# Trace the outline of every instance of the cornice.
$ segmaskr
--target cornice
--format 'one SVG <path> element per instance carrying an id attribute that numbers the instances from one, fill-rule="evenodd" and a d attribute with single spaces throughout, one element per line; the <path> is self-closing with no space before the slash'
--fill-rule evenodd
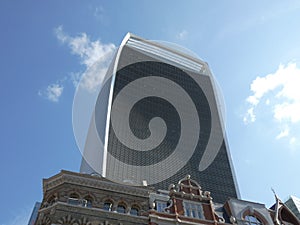
<path id="1" fill-rule="evenodd" d="M 155 191 L 150 187 L 138 187 L 121 184 L 115 183 L 104 178 L 94 177 L 90 175 L 71 172 L 69 171 L 61 171 L 60 173 L 55 175 L 52 177 L 43 180 L 43 191 L 44 193 L 60 185 L 67 184 L 71 184 L 83 186 L 103 190 L 109 190 L 115 192 L 134 195 L 141 197 L 149 196 L 149 193 Z"/>
<path id="2" fill-rule="evenodd" d="M 62 202 L 57 202 L 52 205 L 46 208 L 40 209 L 38 213 L 42 213 L 44 215 L 52 214 L 56 214 L 59 212 L 65 213 L 66 212 L 71 215 L 72 214 L 79 214 L 88 217 L 109 218 L 107 219 L 112 218 L 117 220 L 121 220 L 125 217 L 127 221 L 130 221 L 139 222 L 142 224 L 146 221 L 148 221 L 149 216 L 136 216 L 128 214 L 119 213 L 112 211 L 108 211 L 98 208 L 88 208 L 80 206 L 72 205 Z"/>

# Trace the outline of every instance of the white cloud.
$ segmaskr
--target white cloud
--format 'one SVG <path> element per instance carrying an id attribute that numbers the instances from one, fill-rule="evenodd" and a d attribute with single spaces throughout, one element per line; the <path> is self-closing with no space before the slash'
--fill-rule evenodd
<path id="1" fill-rule="evenodd" d="M 113 43 L 104 44 L 99 40 L 91 41 L 86 33 L 82 33 L 78 35 L 73 37 L 65 33 L 62 26 L 60 26 L 54 29 L 55 34 L 58 40 L 65 44 L 69 46 L 72 54 L 79 56 L 80 62 L 84 67 L 83 72 L 71 72 L 68 78 L 61 80 L 55 84 L 52 84 L 47 87 L 46 90 L 39 91 L 39 95 L 44 97 L 53 102 L 58 102 L 61 95 L 62 95 L 64 87 L 62 83 L 69 79 L 76 88 L 79 83 L 85 89 L 91 92 L 95 91 L 102 82 L 116 47 Z"/>
<path id="2" fill-rule="evenodd" d="M 244 117 L 244 122 L 246 123 L 255 122 L 255 118 L 257 118 L 266 111 L 270 112 L 278 127 L 285 127 L 285 129 L 280 131 L 276 138 L 279 139 L 290 136 L 295 132 L 297 128 L 296 124 L 300 123 L 300 93 L 299 89 L 300 79 L 300 68 L 297 67 L 296 63 L 289 63 L 287 66 L 280 65 L 276 72 L 260 77 L 258 77 L 252 81 L 250 88 L 253 94 L 246 98 L 246 101 L 249 107 Z M 296 136 L 289 140 L 291 144 L 296 142 Z M 262 100 L 266 104 L 260 104 Z"/>
<path id="3" fill-rule="evenodd" d="M 271 104 L 270 103 L 270 99 L 267 99 L 265 103 L 267 105 Z"/>
<path id="4" fill-rule="evenodd" d="M 281 138 L 289 136 L 289 129 L 287 128 L 283 130 L 276 136 L 276 139 L 281 139 Z"/>
<path id="5" fill-rule="evenodd" d="M 95 91 L 96 89 L 101 83 L 105 75 L 110 62 L 116 47 L 113 43 L 104 44 L 99 40 L 91 41 L 87 34 L 83 33 L 77 36 L 73 37 L 70 36 L 65 33 L 62 26 L 60 26 L 55 29 L 56 36 L 62 43 L 66 43 L 70 47 L 72 54 L 80 56 L 81 63 L 85 66 L 84 72 L 79 75 L 76 73 L 72 73 L 71 78 L 74 84 L 78 84 L 80 79 L 82 78 L 81 84 L 85 88 L 90 91 Z M 76 77 L 73 75 L 76 74 Z"/>
<path id="6" fill-rule="evenodd" d="M 63 31 L 63 27 L 62 26 L 58 26 L 58 27 L 54 29 L 54 31 L 56 35 L 57 39 L 64 43 L 65 42 L 69 39 L 69 36 L 65 35 Z"/>
<path id="7" fill-rule="evenodd" d="M 289 142 L 292 146 L 293 145 L 296 143 L 296 138 L 295 137 L 291 137 Z"/>
<path id="8" fill-rule="evenodd" d="M 61 95 L 62 95 L 64 87 L 60 84 L 50 84 L 46 89 L 46 90 L 39 91 L 38 94 L 43 97 L 44 97 L 49 100 L 53 102 L 58 102 Z"/>
<path id="9" fill-rule="evenodd" d="M 188 36 L 188 32 L 186 30 L 182 30 L 181 32 L 176 35 L 176 38 L 180 40 L 185 40 L 187 37 Z"/>
<path id="10" fill-rule="evenodd" d="M 246 114 L 243 119 L 244 123 L 246 124 L 250 122 L 254 122 L 256 120 L 256 116 L 254 114 L 254 107 L 252 107 L 248 109 Z"/>
<path id="11" fill-rule="evenodd" d="M 108 66 L 106 66 L 106 64 L 100 61 L 99 61 L 94 64 L 86 69 L 84 73 L 81 74 L 82 79 L 80 83 L 81 87 L 85 88 L 87 90 L 92 92 L 96 90 L 98 86 L 102 83 L 103 79 L 106 74 L 106 73 Z"/>
<path id="12" fill-rule="evenodd" d="M 81 77 L 82 74 L 79 72 L 71 72 L 69 77 L 70 77 L 71 82 L 73 83 L 74 87 L 77 87 L 79 84 Z"/>
<path id="13" fill-rule="evenodd" d="M 103 20 L 104 16 L 104 8 L 101 6 L 97 6 L 99 7 L 95 7 L 94 10 L 94 17 L 99 20 Z"/>
<path id="14" fill-rule="evenodd" d="M 256 105 L 259 103 L 258 99 L 254 96 L 250 96 L 247 98 L 247 102 L 248 102 L 253 105 L 255 106 Z"/>
<path id="15" fill-rule="evenodd" d="M 279 121 L 281 122 L 283 121 L 287 121 L 292 123 L 296 123 L 300 121 L 300 102 L 298 101 L 293 101 L 291 102 L 284 102 L 280 104 L 275 105 L 274 110 L 274 118 Z"/>

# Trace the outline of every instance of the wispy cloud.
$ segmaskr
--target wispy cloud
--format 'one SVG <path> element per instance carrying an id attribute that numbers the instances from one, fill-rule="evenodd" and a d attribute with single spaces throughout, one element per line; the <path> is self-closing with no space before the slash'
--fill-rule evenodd
<path id="1" fill-rule="evenodd" d="M 185 30 L 183 30 L 177 34 L 176 37 L 178 40 L 185 40 L 187 38 L 188 34 L 189 33 Z"/>
<path id="2" fill-rule="evenodd" d="M 45 90 L 41 90 L 38 92 L 39 96 L 45 97 L 47 99 L 53 102 L 58 102 L 61 95 L 62 95 L 64 87 L 60 84 L 56 83 L 57 84 L 52 84 L 48 85 L 48 86 Z"/>
<path id="3" fill-rule="evenodd" d="M 102 6 L 98 6 L 94 8 L 94 14 L 93 14 L 95 18 L 99 20 L 103 20 L 104 16 L 104 8 Z"/>
<path id="4" fill-rule="evenodd" d="M 252 122 L 254 122 L 256 119 L 256 117 L 254 113 L 254 108 L 252 105 L 247 111 L 243 119 L 243 120 L 245 124 Z"/>
<path id="5" fill-rule="evenodd" d="M 39 91 L 39 95 L 53 102 L 58 102 L 60 97 L 63 93 L 64 87 L 63 83 L 68 80 L 72 82 L 76 88 L 80 84 L 82 87 L 91 92 L 95 91 L 102 82 L 116 47 L 113 43 L 104 44 L 99 40 L 92 41 L 86 33 L 82 33 L 76 36 L 71 36 L 64 32 L 63 26 L 58 26 L 54 30 L 56 37 L 60 42 L 69 46 L 71 53 L 78 56 L 81 64 L 84 66 L 83 72 L 70 72 L 68 78 L 55 83 L 56 84 L 51 84 L 44 90 Z"/>
<path id="6" fill-rule="evenodd" d="M 15 213 L 15 214 L 11 220 L 4 223 L 1 223 L 1 225 L 27 225 L 29 221 L 31 213 L 32 208 L 31 210 L 28 206 L 26 209 L 19 210 L 19 211 Z"/>
<path id="7" fill-rule="evenodd" d="M 104 44 L 99 40 L 91 41 L 86 33 L 82 33 L 78 36 L 72 37 L 65 33 L 62 26 L 58 26 L 55 30 L 56 37 L 63 43 L 67 44 L 70 48 L 73 55 L 78 55 L 80 59 L 80 63 L 85 66 L 84 72 L 80 73 L 72 73 L 71 79 L 74 84 L 78 84 L 78 80 L 82 78 L 81 84 L 85 88 L 90 91 L 94 91 L 100 85 L 109 65 L 109 63 L 116 47 L 113 43 Z"/>
<path id="8" fill-rule="evenodd" d="M 81 60 L 81 63 L 87 66 L 88 67 L 92 66 L 95 62 L 99 61 L 105 61 L 106 58 L 103 58 L 104 56 L 107 57 L 107 53 L 109 56 L 109 53 L 113 52 L 115 48 L 115 45 L 110 43 L 108 44 L 103 44 L 100 40 L 92 41 L 90 39 L 85 32 L 75 37 L 72 37 L 68 35 L 63 31 L 63 27 L 59 25 L 55 30 L 56 37 L 62 42 L 68 44 L 71 49 L 72 53 L 79 56 Z"/>
<path id="9" fill-rule="evenodd" d="M 289 135 L 289 128 L 286 128 L 280 132 L 276 137 L 276 139 L 280 139 L 286 137 L 290 136 Z"/>
<path id="10" fill-rule="evenodd" d="M 255 122 L 262 112 L 266 110 L 272 111 L 271 112 L 272 117 L 278 126 L 279 132 L 275 139 L 288 138 L 290 143 L 293 144 L 297 142 L 297 138 L 300 138 L 298 128 L 300 121 L 300 93 L 299 89 L 300 79 L 300 68 L 297 67 L 296 63 L 290 63 L 287 65 L 280 65 L 276 72 L 260 77 L 258 77 L 252 81 L 250 89 L 251 89 L 252 93 L 246 100 L 249 107 L 244 117 L 244 122 L 247 123 Z M 298 137 L 294 135 L 292 134 L 298 134 Z M 279 129 L 283 127 L 285 129 Z"/>

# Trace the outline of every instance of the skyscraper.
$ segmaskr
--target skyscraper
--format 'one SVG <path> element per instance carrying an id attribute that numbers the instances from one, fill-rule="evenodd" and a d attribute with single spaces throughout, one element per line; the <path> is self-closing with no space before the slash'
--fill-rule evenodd
<path id="1" fill-rule="evenodd" d="M 229 197 L 238 197 L 238 191 L 226 138 L 222 116 L 215 82 L 207 64 L 192 54 L 170 45 L 145 40 L 131 34 L 127 34 L 116 53 L 108 70 L 98 97 L 91 120 L 84 151 L 84 159 L 80 171 L 86 173 L 95 172 L 115 182 L 136 185 L 150 185 L 156 188 L 167 189 L 170 183 L 174 183 L 189 174 L 207 190 L 212 192 L 215 202 L 224 202 Z"/>
<path id="2" fill-rule="evenodd" d="M 38 215 L 38 210 L 40 209 L 41 205 L 41 203 L 40 202 L 36 202 L 33 209 L 32 213 L 29 220 L 28 225 L 34 225 L 37 219 Z"/>
<path id="3" fill-rule="evenodd" d="M 286 202 L 285 200 L 285 204 L 298 218 L 299 220 L 300 218 L 300 199 L 294 196 L 290 196 Z"/>

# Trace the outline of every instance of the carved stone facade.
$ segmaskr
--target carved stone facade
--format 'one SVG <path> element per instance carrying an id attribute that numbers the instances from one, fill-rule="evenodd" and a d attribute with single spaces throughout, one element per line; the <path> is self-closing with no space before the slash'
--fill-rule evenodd
<path id="1" fill-rule="evenodd" d="M 111 225 L 148 224 L 149 194 L 155 191 L 148 187 L 135 187 L 117 184 L 100 177 L 66 171 L 61 171 L 60 173 L 48 179 L 43 179 L 43 190 L 44 194 L 42 203 L 38 216 L 37 225 L 48 225 L 52 224 L 73 225 Z M 104 208 L 107 203 L 111 204 L 109 208 Z"/>
<path id="2" fill-rule="evenodd" d="M 300 221 L 296 217 L 278 198 L 275 205 L 271 209 L 267 209 L 263 204 L 245 201 L 233 198 L 229 199 L 223 204 L 215 203 L 209 191 L 202 190 L 200 185 L 188 175 L 175 185 L 170 185 L 169 190 L 155 190 L 154 188 L 145 186 L 141 187 L 136 187 L 112 182 L 102 177 L 65 171 L 61 171 L 60 173 L 50 178 L 43 180 L 43 199 L 35 225 L 138 225 L 148 224 L 151 225 L 170 225 L 174 224 L 193 225 L 201 224 L 222 225 L 230 224 L 259 225 L 281 224 L 288 225 L 300 225 Z"/>

